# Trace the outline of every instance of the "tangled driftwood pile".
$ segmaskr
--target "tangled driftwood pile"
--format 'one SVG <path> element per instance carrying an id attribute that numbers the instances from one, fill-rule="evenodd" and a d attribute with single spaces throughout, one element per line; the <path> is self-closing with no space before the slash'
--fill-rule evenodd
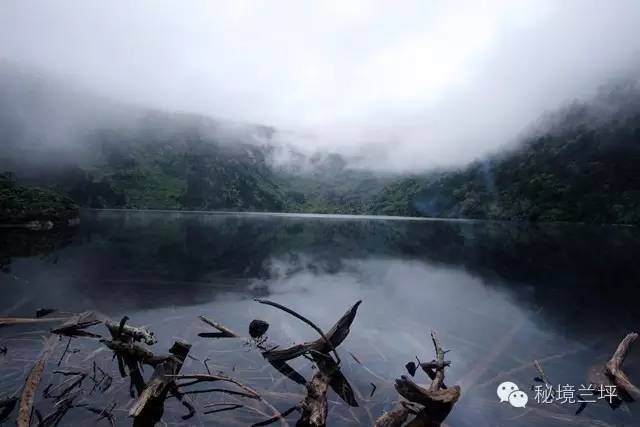
<path id="1" fill-rule="evenodd" d="M 198 413 L 188 396 L 194 393 L 224 393 L 259 403 L 265 410 L 251 409 L 265 418 L 253 426 L 263 426 L 278 422 L 288 426 L 286 419 L 292 414 L 298 414 L 296 425 L 318 427 L 327 425 L 330 401 L 327 397 L 330 389 L 350 408 L 358 407 L 363 397 L 355 391 L 343 373 L 338 349 L 348 336 L 361 302 L 357 301 L 325 332 L 312 321 L 290 308 L 269 300 L 257 299 L 258 303 L 279 309 L 303 322 L 316 331 L 318 339 L 286 347 L 269 343 L 266 334 L 270 324 L 257 318 L 248 325 L 249 336 L 245 337 L 222 324 L 203 315 L 199 319 L 216 331 L 197 334 L 204 338 L 242 338 L 259 350 L 264 360 L 287 379 L 304 386 L 305 392 L 294 406 L 280 413 L 257 391 L 236 379 L 221 372 L 211 372 L 206 360 L 202 361 L 207 372 L 183 373 L 182 368 L 189 355 L 192 345 L 177 339 L 165 355 L 151 349 L 158 343 L 152 331 L 145 327 L 131 326 L 126 316 L 118 322 L 99 318 L 92 312 L 46 318 L 53 310 L 42 311 L 37 318 L 0 318 L 0 326 L 51 322 L 60 324 L 52 329 L 43 351 L 29 372 L 20 393 L 0 401 L 0 422 L 8 419 L 17 407 L 16 421 L 19 427 L 58 425 L 70 410 L 78 408 L 95 414 L 94 422 L 103 421 L 116 425 L 115 411 L 124 409 L 115 402 L 106 402 L 101 407 L 90 405 L 84 397 L 83 384 L 90 384 L 88 394 L 104 392 L 112 386 L 115 379 L 93 361 L 91 367 L 53 370 L 52 374 L 62 379 L 60 383 L 47 385 L 42 392 L 43 398 L 53 401 L 51 412 L 43 415 L 38 408 L 37 394 L 49 358 L 58 342 L 66 340 L 65 347 L 56 365 L 60 367 L 73 339 L 80 338 L 97 340 L 112 352 L 122 379 L 128 378 L 131 403 L 127 405 L 127 412 L 134 426 L 153 426 L 162 419 L 166 400 L 170 397 L 176 398 L 187 410 L 182 417 L 185 421 Z M 395 389 L 399 396 L 396 407 L 370 420 L 375 427 L 426 426 L 441 426 L 461 396 L 460 386 L 445 384 L 445 371 L 451 365 L 436 333 L 430 332 L 436 358 L 427 362 L 410 362 L 405 365 L 409 375 L 403 375 L 395 381 Z M 622 363 L 637 334 L 629 334 L 620 344 L 604 369 L 611 382 L 617 386 L 623 397 L 630 400 L 640 398 L 640 391 L 622 371 Z M 204 415 L 232 411 L 248 406 L 236 401 L 204 404 Z M 308 380 L 288 363 L 297 358 L 307 359 L 316 370 Z M 193 390 L 191 386 L 203 383 L 224 383 L 235 389 L 214 388 Z M 421 385 L 412 380 L 421 371 L 430 381 L 430 385 Z M 106 329 L 105 337 L 91 328 L 102 324 Z M 544 381 L 548 381 L 539 363 L 534 363 Z M 151 374 L 145 374 L 144 365 L 152 368 Z M 372 384 L 371 399 L 376 391 L 376 384 Z M 350 355 L 357 363 L 362 364 L 354 354 Z"/>

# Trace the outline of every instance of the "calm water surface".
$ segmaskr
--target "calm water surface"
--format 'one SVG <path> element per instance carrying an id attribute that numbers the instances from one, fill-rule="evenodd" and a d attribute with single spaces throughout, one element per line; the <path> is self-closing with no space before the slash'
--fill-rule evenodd
<path id="1" fill-rule="evenodd" d="M 359 396 L 359 408 L 349 408 L 331 391 L 329 425 L 368 425 L 397 401 L 392 380 L 405 373 L 407 361 L 434 357 L 428 332 L 436 329 L 452 363 L 445 382 L 462 386 L 462 396 L 446 423 L 453 426 L 640 425 L 640 404 L 624 404 L 614 411 L 602 401 L 575 415 L 578 406 L 538 404 L 531 389 L 536 373 L 531 361 L 539 359 L 553 384 L 588 384 L 590 371 L 606 361 L 626 332 L 640 329 L 640 231 L 633 227 L 539 226 L 484 222 L 383 220 L 342 217 L 97 211 L 85 213 L 81 226 L 75 232 L 46 234 L 1 233 L 0 314 L 31 317 L 38 308 L 49 307 L 67 311 L 95 310 L 116 320 L 126 314 L 132 324 L 147 324 L 160 337 L 156 352 L 163 354 L 177 337 L 194 344 L 183 372 L 205 372 L 202 360 L 209 359 L 209 366 L 238 378 L 262 392 L 276 409 L 283 411 L 297 403 L 305 388 L 282 377 L 242 340 L 204 339 L 196 335 L 211 330 L 196 319 L 201 313 L 243 333 L 254 317 L 270 322 L 269 342 L 282 345 L 316 338 L 314 330 L 282 312 L 252 301 L 262 296 L 287 305 L 328 329 L 354 301 L 363 300 L 348 338 L 339 348 L 344 372 Z M 0 358 L 0 399 L 16 392 L 41 348 L 48 325 L 0 328 L 0 344 L 9 350 Z M 113 387 L 104 394 L 85 390 L 84 400 L 98 406 L 118 401 L 117 424 L 128 425 L 126 410 L 131 402 L 127 381 L 119 378 L 117 365 L 96 341 L 76 339 L 70 344 L 74 352 L 62 359 L 61 368 L 88 366 L 93 359 L 116 378 Z M 219 414 L 203 415 L 206 403 L 236 401 L 236 397 L 215 393 L 191 395 L 199 415 L 182 422 L 183 409 L 175 399 L 168 400 L 165 418 L 168 424 L 247 425 L 268 418 L 248 408 Z M 530 394 L 526 410 L 497 403 L 496 387 L 508 379 Z M 640 383 L 640 350 L 633 348 L 625 364 L 628 374 Z M 86 425 L 92 414 L 74 408 L 63 420 L 62 425 Z M 60 381 L 52 373 L 66 343 L 62 341 L 51 356 L 44 384 Z M 309 362 L 302 360 L 291 363 L 309 379 L 314 371 Z M 44 413 L 49 412 L 50 403 L 40 398 L 35 405 Z M 270 409 L 250 403 L 268 415 Z M 372 382 L 378 388 L 371 398 Z M 427 382 L 419 373 L 417 382 Z M 296 413 L 288 420 L 295 425 Z"/>

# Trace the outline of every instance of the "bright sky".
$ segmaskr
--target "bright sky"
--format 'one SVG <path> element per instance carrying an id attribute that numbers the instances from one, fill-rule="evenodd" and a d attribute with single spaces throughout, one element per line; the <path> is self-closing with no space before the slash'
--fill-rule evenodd
<path id="1" fill-rule="evenodd" d="M 279 1 L 240 0 L 230 1 L 53 1 L 3 0 L 0 4 L 0 57 L 63 74 L 87 89 L 114 98 L 165 109 L 196 112 L 243 121 L 263 123 L 299 133 L 316 135 L 312 139 L 290 137 L 295 144 L 365 154 L 368 163 L 382 168 L 415 169 L 467 161 L 503 146 L 546 110 L 554 109 L 573 98 L 588 96 L 601 83 L 636 66 L 640 45 L 640 5 L 634 0 L 596 1 L 587 0 L 433 1 L 369 1 L 365 0 Z"/>

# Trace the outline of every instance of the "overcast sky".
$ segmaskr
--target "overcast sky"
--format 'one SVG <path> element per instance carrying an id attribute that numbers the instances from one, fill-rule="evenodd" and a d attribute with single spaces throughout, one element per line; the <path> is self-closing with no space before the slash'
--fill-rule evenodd
<path id="1" fill-rule="evenodd" d="M 469 161 L 509 142 L 543 112 L 572 99 L 586 97 L 610 77 L 626 73 L 636 64 L 640 53 L 640 4 L 637 0 L 463 1 L 369 1 L 363 0 L 271 1 L 137 1 L 53 1 L 1 0 L 0 5 L 0 57 L 64 74 L 85 88 L 110 97 L 164 109 L 196 112 L 230 119 L 262 123 L 314 137 L 289 139 L 312 148 L 338 149 L 349 153 L 362 152 L 374 166 L 407 170 Z"/>

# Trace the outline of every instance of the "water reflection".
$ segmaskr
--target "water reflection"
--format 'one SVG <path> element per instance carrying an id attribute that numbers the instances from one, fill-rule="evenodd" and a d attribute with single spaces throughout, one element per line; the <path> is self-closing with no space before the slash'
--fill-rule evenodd
<path id="1" fill-rule="evenodd" d="M 368 406 L 377 417 L 397 396 L 389 383 L 413 357 L 432 358 L 428 329 L 437 329 L 452 361 L 449 381 L 463 386 L 463 397 L 449 419 L 451 425 L 553 425 L 539 411 L 523 416 L 514 408 L 497 405 L 494 389 L 502 378 L 530 386 L 536 373 L 525 367 L 535 358 L 542 359 L 554 383 L 583 383 L 590 366 L 605 359 L 625 333 L 638 327 L 638 285 L 640 277 L 640 236 L 636 228 L 561 226 L 533 226 L 498 223 L 429 221 L 422 222 L 166 213 L 88 212 L 77 235 L 63 237 L 43 251 L 14 253 L 11 245 L 3 245 L 4 270 L 0 280 L 4 295 L 0 309 L 7 314 L 32 314 L 38 307 L 51 306 L 72 310 L 95 308 L 115 318 L 125 313 L 138 322 L 152 324 L 166 344 L 178 336 L 194 342 L 194 353 L 200 358 L 214 355 L 222 366 L 228 365 L 232 344 L 199 340 L 192 319 L 205 312 L 241 331 L 253 317 L 271 322 L 270 339 L 285 344 L 314 337 L 309 329 L 284 314 L 255 303 L 250 298 L 263 295 L 297 309 L 327 328 L 356 300 L 364 300 L 343 351 L 350 351 L 369 368 L 367 372 L 346 356 L 348 378 L 363 397 L 369 394 L 371 381 L 379 385 L 376 402 Z M 633 421 L 631 413 L 593 406 L 582 414 L 618 423 Z M 630 375 L 640 374 L 640 352 L 631 353 L 626 365 Z M 255 354 L 245 351 L 239 365 L 261 363 Z M 356 413 L 361 424 L 370 424 L 366 412 Z M 300 392 L 295 384 L 286 384 L 286 390 Z M 215 418 L 201 420 L 215 425 Z M 310 368 L 300 367 L 308 375 Z"/>

